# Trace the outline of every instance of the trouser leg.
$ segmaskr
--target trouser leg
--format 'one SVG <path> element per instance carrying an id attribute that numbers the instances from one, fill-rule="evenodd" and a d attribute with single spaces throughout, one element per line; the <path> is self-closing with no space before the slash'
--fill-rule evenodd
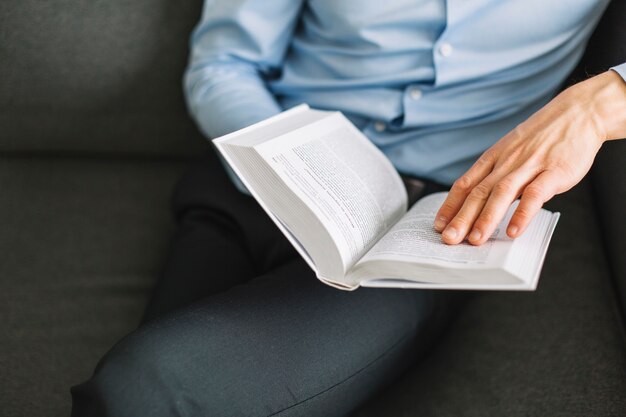
<path id="1" fill-rule="evenodd" d="M 212 186 L 213 193 L 184 192 L 185 179 L 177 193 L 176 211 L 180 225 L 164 275 L 156 290 L 147 315 L 150 320 L 121 341 L 103 358 L 91 380 L 73 389 L 73 416 L 198 416 L 342 416 L 349 412 L 408 367 L 433 340 L 447 320 L 450 292 L 362 289 L 352 292 L 342 292 L 319 283 L 310 269 L 249 197 L 231 193 L 232 188 Z M 211 169 L 202 168 L 206 179 L 214 180 Z"/>
<path id="2" fill-rule="evenodd" d="M 125 338 L 109 352 L 90 381 L 74 389 L 74 416 L 220 416 L 344 416 L 406 369 L 432 341 L 437 328 L 443 325 L 444 292 L 361 289 L 354 292 L 342 292 L 319 283 L 303 261 L 296 259 L 262 276 L 152 320 Z"/>
<path id="3" fill-rule="evenodd" d="M 144 321 L 249 280 L 298 255 L 254 199 L 238 191 L 227 176 L 214 153 L 210 152 L 204 158 L 193 164 L 177 186 L 173 198 L 173 210 L 177 225 L 177 229 L 171 241 L 169 254 L 161 275 L 154 289 L 144 317 Z"/>

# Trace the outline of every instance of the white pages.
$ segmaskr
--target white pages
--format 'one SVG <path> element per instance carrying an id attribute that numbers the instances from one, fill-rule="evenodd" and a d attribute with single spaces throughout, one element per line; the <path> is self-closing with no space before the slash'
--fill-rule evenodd
<path id="1" fill-rule="evenodd" d="M 214 144 L 250 192 L 323 282 L 341 289 L 354 289 L 359 286 L 409 288 L 533 290 L 536 286 L 545 254 L 559 214 L 541 210 L 522 237 L 512 240 L 503 232 L 514 207 L 488 242 L 478 247 L 464 243 L 452 246 L 445 245 L 433 228 L 434 216 L 447 193 L 438 193 L 423 198 L 407 211 L 407 195 L 402 180 L 388 159 L 357 129 L 341 113 L 314 110 L 303 104 L 264 121 L 214 140 Z"/>

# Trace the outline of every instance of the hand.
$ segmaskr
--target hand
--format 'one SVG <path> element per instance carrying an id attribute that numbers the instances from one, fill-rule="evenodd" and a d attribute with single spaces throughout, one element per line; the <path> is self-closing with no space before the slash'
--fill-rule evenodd
<path id="1" fill-rule="evenodd" d="M 435 220 L 435 229 L 442 233 L 442 240 L 448 244 L 458 244 L 467 237 L 470 244 L 481 245 L 491 236 L 514 200 L 521 196 L 520 202 L 507 227 L 507 235 L 512 238 L 520 236 L 545 202 L 557 194 L 567 191 L 579 182 L 589 170 L 598 151 L 605 140 L 626 137 L 626 84 L 617 73 L 609 71 L 569 88 L 487 150 L 469 170 L 455 182 L 448 196 L 439 210 Z"/>

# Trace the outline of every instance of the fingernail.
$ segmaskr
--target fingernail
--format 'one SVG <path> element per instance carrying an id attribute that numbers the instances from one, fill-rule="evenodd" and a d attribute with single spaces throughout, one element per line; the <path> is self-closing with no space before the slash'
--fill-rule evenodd
<path id="1" fill-rule="evenodd" d="M 481 231 L 477 229 L 474 229 L 471 233 L 469 237 L 469 240 L 472 241 L 479 241 L 482 235 Z"/>
<path id="2" fill-rule="evenodd" d="M 436 219 L 434 225 L 436 229 L 440 231 L 444 229 L 447 224 L 446 218 L 444 217 L 439 217 L 437 218 Z"/>
<path id="3" fill-rule="evenodd" d="M 451 227 L 449 227 L 445 229 L 443 233 L 443 237 L 449 240 L 452 240 L 456 238 L 458 233 L 456 229 Z"/>
<path id="4" fill-rule="evenodd" d="M 519 229 L 517 226 L 513 225 L 508 228 L 508 234 L 511 236 L 516 236 Z"/>

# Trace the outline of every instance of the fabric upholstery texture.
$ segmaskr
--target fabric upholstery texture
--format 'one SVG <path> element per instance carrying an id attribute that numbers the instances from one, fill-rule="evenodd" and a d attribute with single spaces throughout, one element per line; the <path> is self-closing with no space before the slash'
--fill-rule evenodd
<path id="1" fill-rule="evenodd" d="M 620 299 L 621 313 L 626 321 L 626 249 L 626 219 L 625 215 L 626 211 L 626 162 L 626 140 L 606 143 L 596 159 L 595 165 L 592 171 L 595 201 L 598 213 L 598 217 L 604 239 L 604 248 L 608 256 L 615 288 Z"/>
<path id="2" fill-rule="evenodd" d="M 181 78 L 186 63 L 188 35 L 199 17 L 202 1 L 180 2 L 168 0 L 52 0 L 3 0 L 0 4 L 0 270 L 0 412 L 1 416 L 68 416 L 70 407 L 69 387 L 87 378 L 101 354 L 138 323 L 154 278 L 159 272 L 171 228 L 168 210 L 171 188 L 186 162 L 172 157 L 193 155 L 205 146 L 183 105 Z M 626 298 L 625 225 L 622 214 L 626 201 L 626 143 L 607 144 L 598 158 L 591 180 L 549 204 L 549 208 L 563 211 L 536 293 L 478 293 L 428 358 L 354 415 L 359 416 L 626 416 L 626 339 L 618 310 L 618 288 L 623 306 Z M 577 79 L 626 61 L 625 2 L 613 0 L 592 40 Z"/>
<path id="3" fill-rule="evenodd" d="M 626 222 L 623 214 L 626 201 L 626 141 L 620 141 L 605 144 L 598 155 L 592 171 L 593 182 L 600 223 L 605 240 L 605 247 L 610 260 L 614 282 L 620 296 L 623 316 L 626 320 L 626 259 L 624 255 L 626 251 Z M 613 66 L 626 62 L 626 32 L 624 22 L 626 14 L 626 1 L 617 1 L 612 1 L 588 46 L 587 51 L 578 71 L 578 78 L 583 80 L 586 74 L 594 74 L 602 72 Z"/>
<path id="4" fill-rule="evenodd" d="M 59 416 L 69 415 L 69 386 L 87 378 L 99 357 L 120 337 L 136 325 L 162 260 L 170 230 L 168 202 L 173 181 L 180 175 L 182 163 L 163 161 L 31 158 L 3 159 L 0 165 L 0 186 L 9 204 L 0 204 L 0 214 L 4 220 L 0 243 L 4 261 L 0 265 L 2 333 L 8 336 L 0 346 L 2 385 L 0 396 L 4 416 L 38 415 Z M 427 360 L 358 412 L 356 416 L 473 416 L 496 415 L 606 416 L 626 414 L 626 346 L 619 322 L 588 184 L 558 198 L 550 208 L 564 212 L 549 253 L 537 293 L 482 293 L 475 295 Z"/>
<path id="5" fill-rule="evenodd" d="M 601 241 L 589 187 L 586 183 L 550 202 L 547 208 L 562 212 L 544 267 L 537 291 L 532 293 L 478 293 L 427 359 L 379 396 L 364 406 L 354 417 L 387 416 L 401 417 L 432 416 L 463 416 L 472 417 L 495 416 L 626 416 L 626 341 Z"/>
<path id="6" fill-rule="evenodd" d="M 188 40 L 192 29 L 199 18 L 202 1 L 135 0 L 93 1 L 67 0 L 42 1 L 30 0 L 3 0 L 0 4 L 0 151 L 60 151 L 117 152 L 168 155 L 188 155 L 198 150 L 202 141 L 183 104 L 182 75 L 186 62 Z"/>
<path id="7" fill-rule="evenodd" d="M 138 323 L 152 284 L 163 260 L 171 225 L 168 209 L 171 189 L 181 170 L 181 163 L 161 161 L 42 158 L 1 158 L 0 163 L 0 189 L 3 193 L 0 208 L 0 336 L 0 415 L 5 417 L 22 416 L 68 416 L 70 407 L 69 387 L 88 378 L 100 357 L 121 337 Z"/>

